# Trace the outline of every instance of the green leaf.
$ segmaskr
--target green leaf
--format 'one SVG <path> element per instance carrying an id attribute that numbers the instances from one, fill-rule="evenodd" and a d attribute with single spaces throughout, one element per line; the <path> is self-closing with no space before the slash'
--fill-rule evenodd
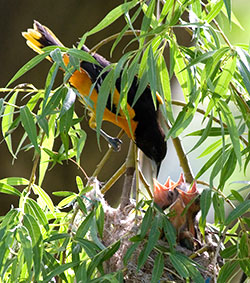
<path id="1" fill-rule="evenodd" d="M 164 266 L 164 258 L 162 254 L 163 253 L 158 253 L 158 254 L 155 260 L 153 269 L 152 274 L 152 276 L 151 283 L 158 283 L 163 272 Z"/>
<path id="2" fill-rule="evenodd" d="M 207 136 L 213 136 L 211 137 L 220 136 L 222 135 L 222 131 L 220 127 L 211 127 L 207 133 Z M 207 131 L 207 128 L 203 128 L 205 129 L 198 130 L 193 132 L 189 134 L 186 135 L 188 136 L 201 136 L 205 135 L 204 132 Z M 229 135 L 229 132 L 227 128 L 225 129 L 224 130 L 224 135 Z"/>
<path id="3" fill-rule="evenodd" d="M 41 201 L 43 205 L 42 207 L 47 206 L 51 212 L 52 213 L 54 213 L 55 209 L 52 201 L 48 194 L 40 187 L 34 184 L 33 183 L 32 188 L 33 190 L 36 195 L 38 195 L 41 200 Z"/>
<path id="4" fill-rule="evenodd" d="M 100 252 L 100 248 L 94 243 L 93 242 L 86 239 L 75 237 L 74 240 L 75 241 L 84 249 L 88 256 L 92 258 L 93 257 L 99 252 Z"/>
<path id="5" fill-rule="evenodd" d="M 245 50 L 238 47 L 239 48 L 236 48 L 238 54 L 240 58 L 237 63 L 238 68 L 243 79 L 244 84 L 249 94 L 250 94 L 250 56 Z"/>
<path id="6" fill-rule="evenodd" d="M 220 254 L 222 257 L 226 259 L 227 258 L 229 258 L 235 256 L 235 255 L 237 251 L 237 245 L 232 245 L 228 247 L 221 251 Z"/>
<path id="7" fill-rule="evenodd" d="M 225 151 L 230 145 L 228 143 L 223 150 L 223 148 L 221 148 L 206 162 L 200 170 L 195 177 L 195 179 L 199 179 L 199 177 L 203 175 L 212 165 L 213 164 L 216 162 L 221 155 L 224 149 Z M 208 149 L 211 151 L 211 148 Z M 216 141 L 216 145 L 218 144 Z M 214 144 L 213 145 L 214 147 Z"/>
<path id="8" fill-rule="evenodd" d="M 157 62 L 157 70 L 158 68 L 157 74 L 159 75 L 159 79 L 161 84 L 162 94 L 165 108 L 167 113 L 166 112 L 166 116 L 172 124 L 174 123 L 173 112 L 171 100 L 172 100 L 171 95 L 170 81 L 168 71 L 164 58 L 162 54 L 159 55 Z M 165 5 L 167 3 L 166 1 Z"/>
<path id="9" fill-rule="evenodd" d="M 204 20 L 209 23 L 219 14 L 222 8 L 223 4 L 222 0 L 221 1 L 211 2 L 213 4 L 210 4 L 211 8 L 211 9 L 207 15 L 206 16 Z"/>
<path id="10" fill-rule="evenodd" d="M 25 131 L 26 131 L 31 142 L 37 152 L 40 153 L 40 149 L 37 142 L 37 131 L 33 116 L 27 106 L 25 106 L 21 108 L 20 113 L 21 121 Z"/>
<path id="11" fill-rule="evenodd" d="M 71 205 L 75 202 L 76 196 L 76 194 L 74 193 L 70 195 L 69 196 L 64 198 L 63 200 L 59 202 L 58 206 L 59 208 L 63 208 L 67 207 Z"/>
<path id="12" fill-rule="evenodd" d="M 164 234 L 167 239 L 171 250 L 173 249 L 173 248 L 176 244 L 176 231 L 172 224 L 169 220 L 167 216 L 166 216 L 164 217 L 163 218 L 163 222 Z"/>
<path id="13" fill-rule="evenodd" d="M 0 193 L 3 193 L 12 195 L 19 196 L 20 198 L 21 194 L 16 188 L 15 188 L 10 185 L 0 182 Z"/>
<path id="14" fill-rule="evenodd" d="M 231 194 L 232 194 L 234 200 L 236 200 L 240 202 L 243 202 L 244 200 L 244 199 L 239 192 L 235 190 L 231 190 Z M 230 199 L 232 199 L 231 196 Z"/>
<path id="15" fill-rule="evenodd" d="M 223 224 L 225 220 L 225 214 L 224 203 L 224 199 L 221 197 L 216 193 L 214 193 L 213 198 L 213 203 L 214 213 L 215 223 Z"/>
<path id="16" fill-rule="evenodd" d="M 185 265 L 184 264 L 175 253 L 171 253 L 169 257 L 172 264 L 174 268 L 175 268 L 179 275 L 183 277 L 183 278 L 187 278 L 189 277 L 189 273 Z"/>
<path id="17" fill-rule="evenodd" d="M 84 220 L 80 225 L 77 230 L 75 236 L 78 238 L 83 238 L 86 234 L 87 233 L 94 218 L 95 211 L 93 209 L 87 216 Z"/>
<path id="18" fill-rule="evenodd" d="M 32 261 L 33 255 L 31 237 L 30 239 L 28 232 L 27 234 L 27 230 L 23 227 L 19 227 L 19 228 L 17 231 L 18 234 L 20 238 L 21 247 L 22 247 L 24 253 L 24 257 L 27 265 L 27 270 L 30 278 L 32 275 L 32 271 L 31 273 L 32 265 Z"/>
<path id="19" fill-rule="evenodd" d="M 153 50 L 151 44 L 150 46 L 147 60 L 148 68 L 148 78 L 150 86 L 152 97 L 154 103 L 155 109 L 156 107 L 156 100 L 157 82 L 157 78 L 156 73 L 157 75 L 156 64 L 156 59 L 155 61 Z M 156 1 L 151 1 L 154 2 Z"/>
<path id="20" fill-rule="evenodd" d="M 202 192 L 200 200 L 201 212 L 201 220 L 203 223 L 206 219 L 206 217 L 208 213 L 209 209 L 211 205 L 211 196 L 212 190 L 210 189 L 204 189 Z"/>
<path id="21" fill-rule="evenodd" d="M 57 233 L 59 234 L 54 234 L 54 235 L 47 237 L 49 238 L 44 239 L 44 242 L 50 242 L 63 239 L 70 238 L 71 236 L 70 234 L 66 233 Z"/>
<path id="22" fill-rule="evenodd" d="M 235 272 L 237 265 L 238 267 L 239 262 L 237 261 L 229 261 L 224 264 L 220 270 L 219 275 L 217 281 L 219 283 L 231 282 L 230 278 L 234 277 L 233 276 L 234 270 Z"/>
<path id="23" fill-rule="evenodd" d="M 134 0 L 120 5 L 115 8 L 106 15 L 103 20 L 92 29 L 83 36 L 80 41 L 78 45 L 78 49 L 80 49 L 83 45 L 86 39 L 86 37 L 98 32 L 111 24 L 117 19 L 138 4 L 138 0 Z"/>
<path id="24" fill-rule="evenodd" d="M 42 148 L 43 150 L 41 151 L 39 167 L 39 176 L 38 185 L 41 187 L 43 181 L 47 170 L 48 169 L 50 157 L 48 153 L 45 149 L 51 151 L 53 147 L 55 139 L 56 123 L 56 115 L 51 115 L 48 121 L 49 132 L 48 135 L 45 136 L 42 144 Z"/>
<path id="25" fill-rule="evenodd" d="M 37 55 L 28 62 L 20 69 L 19 70 L 14 76 L 8 83 L 6 87 L 7 87 L 16 80 L 24 74 L 30 70 L 38 64 L 45 58 L 49 55 L 50 51 L 47 51 L 42 54 Z"/>
<path id="26" fill-rule="evenodd" d="M 225 65 L 223 68 L 222 72 L 216 85 L 214 92 L 224 98 L 226 98 L 226 95 L 228 91 L 229 85 L 235 72 L 236 66 L 236 56 L 230 56 Z"/>
<path id="27" fill-rule="evenodd" d="M 231 8 L 232 4 L 232 0 L 223 0 L 227 11 L 229 22 L 230 24 L 231 22 L 231 14 L 232 6 Z"/>
<path id="28" fill-rule="evenodd" d="M 142 242 L 137 242 L 135 243 L 134 243 L 128 248 L 124 257 L 123 258 L 123 262 L 125 266 L 126 266 L 129 260 L 134 252 L 139 246 L 141 243 Z"/>
<path id="29" fill-rule="evenodd" d="M 104 221 L 105 217 L 104 211 L 102 206 L 101 201 L 98 205 L 98 207 L 96 209 L 96 221 L 98 232 L 101 238 L 103 238 Z"/>
<path id="30" fill-rule="evenodd" d="M 54 277 L 59 275 L 65 271 L 74 267 L 80 264 L 80 262 L 78 261 L 72 261 L 74 262 L 70 262 L 68 263 L 62 264 L 55 268 L 48 274 L 44 277 L 42 282 L 49 282 L 53 277 L 54 279 Z"/>
<path id="31" fill-rule="evenodd" d="M 236 156 L 234 150 L 235 149 L 231 149 L 230 154 L 227 160 L 223 166 L 221 172 L 219 187 L 217 188 L 223 188 L 226 182 L 233 173 L 236 167 L 237 159 L 236 161 Z"/>
<path id="32" fill-rule="evenodd" d="M 213 119 L 213 115 L 210 115 L 210 117 L 206 127 L 202 133 L 201 137 L 198 141 L 187 154 L 188 154 L 197 148 L 205 141 L 209 134 L 212 126 Z"/>
<path id="33" fill-rule="evenodd" d="M 33 257 L 34 267 L 35 279 L 36 281 L 39 277 L 40 275 L 42 256 L 42 235 L 40 231 L 40 228 L 37 223 L 35 219 L 35 218 L 28 214 L 24 214 L 23 217 L 23 224 L 27 229 L 30 237 L 32 241 Z"/>
<path id="34" fill-rule="evenodd" d="M 167 15 L 170 11 L 173 6 L 174 0 L 168 0 L 170 1 L 165 1 L 164 6 L 162 8 L 160 16 L 159 22 L 160 24 Z"/>
<path id="35" fill-rule="evenodd" d="M 160 235 L 161 222 L 158 215 L 156 215 L 153 221 L 151 229 L 149 233 L 149 235 L 147 243 L 145 247 L 141 252 L 138 258 L 138 262 L 137 269 L 138 270 L 144 265 L 151 251 L 152 251 L 156 244 L 159 239 Z"/>
<path id="36" fill-rule="evenodd" d="M 140 236 L 142 240 L 146 235 L 147 232 L 151 226 L 153 218 L 153 212 L 152 207 L 149 207 L 146 212 L 143 218 L 140 230 Z"/>
<path id="37" fill-rule="evenodd" d="M 222 113 L 223 118 L 227 125 L 230 136 L 233 146 L 234 151 L 238 162 L 241 167 L 241 153 L 240 144 L 239 135 L 234 118 L 226 102 L 222 100 L 221 100 L 217 102 Z"/>
<path id="38" fill-rule="evenodd" d="M 230 213 L 226 219 L 225 224 L 226 225 L 228 225 L 238 218 L 240 217 L 245 213 L 249 211 L 250 211 L 250 200 L 247 200 L 241 203 L 232 211 Z"/>
<path id="39" fill-rule="evenodd" d="M 96 61 L 96 60 L 92 55 L 87 52 L 83 50 L 75 49 L 77 48 L 72 48 L 67 51 L 67 55 L 68 54 L 80 60 L 85 62 L 89 62 L 95 64 L 95 65 L 99 65 L 98 61 Z"/>
<path id="40" fill-rule="evenodd" d="M 76 95 L 75 91 L 71 88 L 69 88 L 68 87 L 67 92 L 65 99 L 64 99 L 62 107 L 60 113 L 60 117 L 64 115 L 73 105 L 76 99 Z"/>
<path id="41" fill-rule="evenodd" d="M 48 230 L 48 221 L 45 214 L 41 208 L 37 203 L 37 202 L 30 198 L 27 198 L 27 204 L 29 204 L 33 211 L 33 216 L 38 219 L 41 225 L 43 225 L 46 230 Z"/>
<path id="42" fill-rule="evenodd" d="M 13 120 L 14 111 L 14 107 L 16 100 L 18 92 L 14 92 L 14 93 L 10 98 L 7 104 L 3 113 L 2 122 L 2 134 L 4 138 L 8 148 L 14 159 L 15 158 L 16 160 L 16 157 L 14 153 L 12 148 L 12 144 L 11 135 L 8 135 L 9 128 L 11 127 Z"/>

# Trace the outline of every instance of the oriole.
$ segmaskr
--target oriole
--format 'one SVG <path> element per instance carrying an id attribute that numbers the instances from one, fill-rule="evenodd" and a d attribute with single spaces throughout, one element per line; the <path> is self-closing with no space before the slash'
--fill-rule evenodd
<path id="1" fill-rule="evenodd" d="M 133 140 L 136 144 L 144 153 L 147 156 L 156 163 L 158 172 L 160 165 L 166 154 L 167 148 L 164 133 L 159 123 L 158 115 L 160 98 L 158 96 L 156 108 L 154 104 L 149 86 L 145 88 L 143 93 L 132 107 L 134 99 L 138 86 L 138 80 L 135 76 L 128 92 L 127 101 L 127 107 L 130 119 L 130 128 L 125 115 L 121 109 L 117 115 L 116 111 L 120 96 L 122 73 L 115 83 L 116 88 L 113 96 L 113 101 L 111 101 L 111 95 L 110 95 L 104 112 L 103 119 L 116 125 L 125 131 L 129 138 Z M 98 54 L 94 52 L 92 55 L 99 64 L 99 65 L 84 61 L 80 62 L 80 70 L 75 70 L 69 80 L 70 85 L 76 89 L 83 97 L 89 96 L 93 104 L 91 111 L 90 127 L 95 127 L 94 121 L 99 89 L 102 82 L 108 73 L 108 71 L 101 74 L 104 68 L 111 63 Z M 27 45 L 38 53 L 43 53 L 43 48 L 49 46 L 63 46 L 59 39 L 49 29 L 38 22 L 34 21 L 33 29 L 29 29 L 22 34 L 27 41 Z M 69 61 L 69 56 L 64 56 L 65 66 Z M 89 53 L 89 49 L 84 45 L 81 49 Z M 89 95 L 91 87 L 94 82 L 95 84 L 92 93 Z M 84 99 L 80 102 L 84 103 Z"/>

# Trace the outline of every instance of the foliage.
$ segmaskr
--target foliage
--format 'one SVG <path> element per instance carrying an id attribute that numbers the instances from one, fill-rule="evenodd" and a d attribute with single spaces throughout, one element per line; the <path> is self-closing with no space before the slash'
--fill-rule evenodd
<path id="1" fill-rule="evenodd" d="M 100 90 L 96 116 L 97 134 L 99 138 L 105 101 L 114 88 L 115 81 L 123 69 L 120 106 L 126 114 L 126 96 L 135 74 L 140 80 L 135 100 L 141 95 L 146 86 L 150 84 L 154 102 L 158 91 L 163 98 L 162 113 L 169 127 L 167 138 L 177 139 L 193 121 L 196 114 L 203 116 L 204 128 L 188 134 L 200 137 L 191 150 L 195 150 L 209 140 L 207 148 L 203 151 L 202 156 L 210 156 L 194 178 L 209 187 L 201 194 L 201 207 L 200 230 L 204 233 L 206 225 L 206 217 L 211 205 L 214 209 L 214 224 L 212 232 L 220 236 L 215 253 L 213 262 L 216 267 L 219 251 L 225 263 L 219 273 L 218 282 L 228 282 L 234 277 L 235 269 L 241 269 L 250 277 L 249 254 L 250 244 L 249 233 L 246 228 L 250 222 L 244 214 L 250 210 L 250 201 L 244 198 L 242 193 L 249 190 L 249 183 L 238 191 L 232 190 L 228 196 L 223 191 L 227 181 L 238 168 L 249 173 L 250 149 L 249 145 L 250 111 L 250 57 L 247 46 L 243 45 L 232 46 L 217 23 L 216 18 L 221 13 L 227 15 L 229 23 L 234 20 L 231 9 L 231 1 L 223 0 L 205 2 L 194 0 L 147 1 L 137 1 L 133 0 L 120 5 L 110 12 L 96 27 L 84 34 L 77 48 L 45 48 L 44 53 L 36 56 L 18 71 L 10 82 L 8 86 L 38 64 L 49 55 L 54 62 L 48 73 L 44 89 L 40 90 L 29 84 L 19 85 L 12 89 L 2 88 L 3 97 L 0 101 L 2 133 L 11 155 L 16 159 L 20 150 L 31 150 L 35 152 L 34 166 L 30 180 L 14 177 L 0 180 L 0 192 L 13 195 L 19 198 L 19 208 L 13 208 L 1 219 L 0 232 L 0 276 L 4 282 L 50 282 L 55 277 L 62 281 L 71 282 L 76 278 L 77 282 L 123 282 L 123 270 L 105 274 L 103 263 L 111 258 L 119 248 L 120 240 L 104 247 L 101 242 L 105 218 L 101 203 L 88 201 L 92 205 L 90 210 L 86 205 L 85 194 L 91 188 L 84 186 L 79 176 L 77 182 L 79 193 L 61 192 L 63 200 L 56 206 L 41 186 L 50 162 L 54 165 L 70 158 L 80 166 L 80 157 L 86 139 L 86 135 L 80 124 L 82 117 L 78 117 L 74 110 L 74 104 L 79 94 L 68 85 L 67 81 L 71 73 L 77 69 L 81 60 L 93 61 L 93 57 L 80 49 L 87 37 L 109 26 L 119 17 L 124 17 L 126 24 L 120 34 L 116 36 L 111 50 L 111 54 L 124 36 L 133 34 L 130 44 L 137 41 L 137 49 L 125 52 L 118 63 L 109 65 L 111 75 L 106 77 Z M 162 275 L 164 267 L 164 257 L 168 256 L 179 277 L 197 282 L 203 282 L 196 264 L 190 259 L 175 250 L 175 232 L 171 233 L 171 224 L 167 222 L 166 215 L 158 211 L 151 203 L 143 202 L 140 208 L 146 210 L 138 233 L 131 238 L 131 245 L 124 258 L 125 267 L 131 257 L 141 243 L 145 245 L 138 258 L 138 270 L 143 267 L 153 249 L 157 254 L 152 272 L 152 282 L 157 282 Z M 71 59 L 67 67 L 62 85 L 53 90 L 54 81 L 60 67 L 65 68 L 62 57 L 64 53 L 68 53 Z M 171 98 L 170 81 L 175 75 L 182 89 L 184 102 L 175 101 Z M 178 44 L 178 29 L 187 32 L 192 37 L 192 45 L 188 47 Z M 164 230 L 171 249 L 165 250 L 158 246 L 157 242 L 161 236 L 159 231 L 166 226 L 170 229 Z M 12 133 L 19 127 L 23 127 L 24 133 L 15 150 L 12 145 Z M 24 93 L 30 97 L 26 105 L 16 105 L 16 99 Z M 60 137 L 62 144 L 57 153 L 53 147 L 55 139 Z M 225 217 L 225 205 L 226 201 L 233 209 L 229 215 Z M 164 56 L 168 49 L 171 65 L 167 68 Z M 136 30 L 134 22 L 141 16 L 140 32 Z M 200 178 L 209 170 L 209 184 Z M 76 214 L 82 210 L 82 218 L 79 223 L 75 223 Z M 37 165 L 39 169 L 39 179 L 36 185 L 34 176 Z M 181 107 L 176 118 L 173 112 L 173 106 Z M 220 176 L 218 186 L 214 185 L 216 176 Z M 68 212 L 63 211 L 67 205 L 72 209 Z M 39 197 L 31 198 L 31 192 Z M 217 140 L 210 144 L 211 137 Z M 238 201 L 237 206 L 231 201 Z M 110 40 L 106 39 L 103 44 Z"/>

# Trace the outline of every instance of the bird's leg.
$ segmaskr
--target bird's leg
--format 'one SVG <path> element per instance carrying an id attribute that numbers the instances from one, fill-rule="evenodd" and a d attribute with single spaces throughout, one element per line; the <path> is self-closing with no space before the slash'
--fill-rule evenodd
<path id="1" fill-rule="evenodd" d="M 101 135 L 108 143 L 113 149 L 113 150 L 117 152 L 120 151 L 122 142 L 119 138 L 113 137 L 109 135 L 104 131 L 101 129 L 100 128 L 100 133 Z M 90 118 L 89 121 L 89 125 L 92 129 L 96 130 L 96 122 L 95 115 L 91 110 L 89 113 Z"/>

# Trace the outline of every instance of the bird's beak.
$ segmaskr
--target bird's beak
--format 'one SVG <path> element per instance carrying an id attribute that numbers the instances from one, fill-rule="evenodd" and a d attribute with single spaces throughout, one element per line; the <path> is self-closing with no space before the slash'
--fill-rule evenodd
<path id="1" fill-rule="evenodd" d="M 158 177 L 159 171 L 160 171 L 161 163 L 162 162 L 157 162 L 153 160 L 152 161 L 152 169 L 155 176 Z"/>

